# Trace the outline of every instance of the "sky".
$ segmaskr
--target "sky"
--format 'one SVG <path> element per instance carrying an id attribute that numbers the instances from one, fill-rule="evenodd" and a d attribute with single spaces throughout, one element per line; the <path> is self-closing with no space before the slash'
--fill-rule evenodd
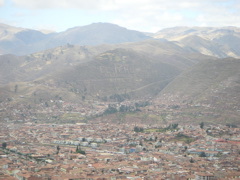
<path id="1" fill-rule="evenodd" d="M 240 27 L 240 0 L 0 0 L 0 23 L 2 23 L 14 26 L 39 30 L 48 30 L 60 32 L 72 27 L 88 25 L 92 23 L 103 22 L 111 23 L 128 28 L 129 29 L 145 32 L 156 32 L 164 28 L 179 26 L 209 26 L 213 27 L 230 26 L 235 26 Z"/>

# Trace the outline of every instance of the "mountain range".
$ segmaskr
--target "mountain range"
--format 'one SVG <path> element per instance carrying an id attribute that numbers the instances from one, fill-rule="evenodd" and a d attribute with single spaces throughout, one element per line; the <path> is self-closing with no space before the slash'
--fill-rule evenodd
<path id="1" fill-rule="evenodd" d="M 69 44 L 78 45 L 90 45 L 111 44 L 115 44 L 127 42 L 132 42 L 144 40 L 150 38 L 143 33 L 136 31 L 127 29 L 114 24 L 106 23 L 95 23 L 85 26 L 71 28 L 63 32 L 57 33 L 52 33 L 46 34 L 36 30 L 27 29 L 14 27 L 3 24 L 0 24 L 0 54 L 9 54 L 24 55 L 60 46 Z"/>
<path id="2" fill-rule="evenodd" d="M 7 116 L 14 118 L 10 109 L 16 109 L 23 106 L 32 107 L 43 104 L 49 104 L 60 99 L 65 102 L 85 104 L 91 101 L 110 102 L 135 101 L 141 99 L 147 99 L 151 101 L 153 112 L 167 114 L 177 121 L 204 121 L 224 123 L 228 122 L 237 124 L 240 113 L 240 87 L 240 76 L 239 72 L 240 64 L 240 50 L 238 44 L 240 44 L 240 29 L 235 27 L 212 28 L 208 27 L 177 27 L 165 29 L 153 34 L 148 34 L 131 30 L 115 25 L 107 23 L 95 23 L 87 26 L 71 28 L 63 32 L 46 34 L 39 31 L 13 27 L 1 23 L 0 28 L 0 52 L 4 55 L 0 55 L 0 116 L 5 117 L 7 112 Z"/>
<path id="3" fill-rule="evenodd" d="M 161 38 L 176 42 L 180 46 L 188 49 L 195 52 L 199 52 L 203 54 L 217 57 L 222 58 L 227 57 L 231 57 L 240 58 L 240 48 L 238 45 L 240 42 L 240 28 L 234 27 L 222 27 L 218 28 L 208 27 L 175 27 L 171 28 L 164 29 L 160 31 L 153 35 L 154 38 Z"/>
<path id="4" fill-rule="evenodd" d="M 0 54 L 6 54 L 25 55 L 36 52 L 69 44 L 74 45 L 91 45 L 116 44 L 130 42 L 135 42 L 153 38 L 156 39 L 162 39 L 173 42 L 178 45 L 190 51 L 221 58 L 228 57 L 240 58 L 240 47 L 237 45 L 240 44 L 240 28 L 234 27 L 221 27 L 217 28 L 209 27 L 180 27 L 168 28 L 161 30 L 156 33 L 145 33 L 127 29 L 114 24 L 106 23 L 94 23 L 89 25 L 71 28 L 59 33 L 50 33 L 46 34 L 40 31 L 29 29 L 14 27 L 0 23 Z"/>

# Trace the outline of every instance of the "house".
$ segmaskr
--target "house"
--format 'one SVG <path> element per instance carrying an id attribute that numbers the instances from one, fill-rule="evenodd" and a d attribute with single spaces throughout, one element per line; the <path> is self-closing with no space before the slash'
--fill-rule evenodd
<path id="1" fill-rule="evenodd" d="M 216 180 L 217 179 L 213 174 L 205 172 L 199 172 L 198 174 L 197 172 L 195 176 L 196 180 Z"/>

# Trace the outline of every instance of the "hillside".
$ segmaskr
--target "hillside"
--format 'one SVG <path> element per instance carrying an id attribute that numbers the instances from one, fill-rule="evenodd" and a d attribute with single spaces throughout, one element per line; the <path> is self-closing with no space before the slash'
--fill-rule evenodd
<path id="1" fill-rule="evenodd" d="M 134 103 L 140 100 L 154 103 L 146 108 L 142 108 L 143 112 L 139 112 L 140 117 L 145 117 L 145 113 L 150 113 L 157 117 L 165 121 L 188 122 L 193 122 L 198 123 L 199 121 L 229 123 L 237 123 L 239 115 L 239 67 L 239 60 L 231 58 L 221 59 L 204 55 L 195 50 L 179 45 L 184 42 L 190 43 L 197 48 L 202 48 L 206 47 L 209 51 L 216 53 L 215 44 L 199 36 L 194 35 L 183 38 L 180 42 L 173 42 L 162 39 L 149 39 L 138 42 L 132 42 L 117 44 L 109 44 L 94 46 L 82 46 L 69 44 L 24 56 L 6 55 L 0 56 L 0 116 L 16 119 L 29 117 L 34 118 L 46 119 L 50 112 L 53 122 L 55 117 L 62 119 L 67 119 L 74 109 L 75 115 L 79 117 L 78 113 L 85 114 L 91 112 L 89 116 L 95 115 L 104 111 L 108 104 L 130 103 Z M 219 50 L 219 57 L 222 52 Z"/>
<path id="2" fill-rule="evenodd" d="M 221 27 L 217 28 L 211 27 L 175 27 L 171 28 L 163 29 L 152 36 L 155 38 L 163 38 L 172 41 L 185 48 L 194 52 L 198 52 L 207 55 L 215 56 L 220 58 L 231 57 L 240 58 L 240 49 L 238 45 L 240 42 L 240 29 L 236 27 Z"/>
<path id="3" fill-rule="evenodd" d="M 114 45 L 86 46 L 68 45 L 29 55 L 20 57 L 13 56 L 12 61 L 17 63 L 10 63 L 8 67 L 0 78 L 3 90 L 1 96 L 2 100 L 12 97 L 16 98 L 16 102 L 40 102 L 39 99 L 50 100 L 60 96 L 67 101 L 82 102 L 82 97 L 89 100 L 105 100 L 111 96 L 117 95 L 126 96 L 133 99 L 147 97 L 153 97 L 157 94 L 172 80 L 183 71 L 205 59 L 213 58 L 195 53 L 190 53 L 171 42 L 155 40 L 147 40 L 141 42 L 129 43 Z M 7 61 L 6 57 L 11 56 L 7 55 L 1 57 L 3 62 Z M 19 88 L 18 93 L 14 93 L 16 84 Z M 119 101 L 114 98 L 109 101 Z M 26 98 L 17 98 L 20 95 Z"/>
<path id="4" fill-rule="evenodd" d="M 84 93 L 89 96 L 102 98 L 106 96 L 110 96 L 116 94 L 126 94 L 130 96 L 149 96 L 153 95 L 157 93 L 169 82 L 180 73 L 180 70 L 173 65 L 166 64 L 161 62 L 158 58 L 150 57 L 143 54 L 137 53 L 131 50 L 121 49 L 116 49 L 109 51 L 107 51 L 95 57 L 94 60 L 75 67 L 75 68 L 65 72 L 58 75 L 57 82 L 62 87 L 68 87 L 69 91 L 72 88 Z"/>
<path id="5" fill-rule="evenodd" d="M 240 90 L 240 74 L 239 70 L 240 66 L 240 60 L 227 58 L 228 59 L 224 59 L 204 62 L 197 65 L 190 70 L 180 75 L 167 86 L 160 93 L 155 101 L 156 104 L 164 104 L 169 107 L 176 106 L 180 106 L 182 113 L 192 114 L 193 112 L 199 116 L 203 117 L 199 119 L 205 118 L 217 121 L 222 122 L 238 122 L 238 118 L 240 114 Z M 206 116 L 211 116 L 211 118 L 206 118 Z"/>
<path id="6" fill-rule="evenodd" d="M 89 47 L 73 45 L 67 45 L 39 52 L 24 56 L 4 55 L 0 56 L 0 85 L 2 85 L 17 81 L 17 82 L 32 81 L 37 79 L 62 70 L 66 68 L 71 67 L 84 62 L 90 61 L 93 56 L 112 48 L 114 47 L 105 45 L 101 46 Z"/>

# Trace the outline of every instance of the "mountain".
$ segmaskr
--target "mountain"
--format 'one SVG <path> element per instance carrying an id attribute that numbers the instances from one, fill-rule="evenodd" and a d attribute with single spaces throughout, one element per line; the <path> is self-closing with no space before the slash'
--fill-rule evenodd
<path id="1" fill-rule="evenodd" d="M 240 64 L 240 59 L 226 58 L 228 59 L 222 59 L 206 61 L 198 64 L 191 69 L 183 73 L 171 82 L 160 92 L 155 101 L 156 104 L 164 104 L 170 107 L 179 107 L 182 111 L 176 116 L 182 116 L 186 119 L 193 116 L 196 120 L 200 119 L 206 121 L 213 121 L 229 123 L 238 122 L 239 117 L 240 113 L 240 90 L 240 70 L 239 72 Z"/>
<path id="2" fill-rule="evenodd" d="M 219 57 L 220 58 L 231 57 L 240 58 L 240 47 L 237 45 L 240 44 L 240 28 L 234 27 L 221 27 L 217 28 L 209 27 L 176 27 L 164 29 L 154 34 L 148 33 L 144 33 L 124 28 L 114 24 L 106 23 L 93 23 L 93 24 L 71 28 L 65 31 L 57 33 L 50 33 L 46 34 L 39 31 L 28 29 L 14 27 L 3 24 L 0 24 L 0 54 L 6 54 L 25 55 L 61 46 L 70 45 L 87 45 L 116 44 L 130 42 L 136 42 L 144 40 L 153 38 L 170 41 L 174 42 L 177 45 L 182 47 L 191 52 L 196 52 L 211 56 Z"/>
<path id="3" fill-rule="evenodd" d="M 21 96 L 27 97 L 24 99 L 19 98 L 19 101 L 29 99 L 29 102 L 36 98 L 44 99 L 48 101 L 61 94 L 62 99 L 69 101 L 81 101 L 82 96 L 89 100 L 94 99 L 105 99 L 115 95 L 126 95 L 130 98 L 152 97 L 156 95 L 170 82 L 183 71 L 206 59 L 215 59 L 198 53 L 191 53 L 171 42 L 159 40 L 147 40 L 140 42 L 128 43 L 113 45 L 85 46 L 71 45 L 64 46 L 21 57 L 6 55 L 0 57 L 2 62 L 6 62 L 6 67 L 0 65 L 0 69 L 9 67 L 0 77 L 0 82 L 3 88 L 11 89 L 6 94 L 2 94 L 1 98 L 4 99 L 11 97 L 20 96 L 14 93 L 14 86 L 18 85 Z M 41 96 L 36 96 L 35 91 L 42 89 Z M 8 59 L 12 59 L 8 65 Z"/>
<path id="4" fill-rule="evenodd" d="M 115 44 L 119 43 L 140 41 L 151 38 L 143 33 L 137 31 L 129 30 L 125 28 L 112 24 L 108 23 L 95 23 L 90 25 L 79 27 L 72 28 L 60 33 L 53 33 L 45 34 L 39 31 L 28 29 L 12 27 L 7 25 L 1 24 L 0 27 L 0 54 L 7 54 L 24 55 L 52 48 L 69 44 L 76 45 L 90 45 L 111 44 Z"/>
<path id="5" fill-rule="evenodd" d="M 93 24 L 85 26 L 72 28 L 60 33 L 56 34 L 53 38 L 49 40 L 49 43 L 55 45 L 53 46 L 58 46 L 69 43 L 69 44 L 88 45 L 112 44 L 119 44 L 117 43 L 131 42 L 140 41 L 151 38 L 138 31 L 131 30 L 121 27 L 120 26 L 108 23 L 93 23 Z"/>
<path id="6" fill-rule="evenodd" d="M 25 29 L 21 28 L 15 27 L 4 24 L 1 24 L 0 22 L 0 38 L 1 42 L 3 40 L 11 39 L 14 38 L 14 35 L 19 32 L 23 31 Z"/>
<path id="7" fill-rule="evenodd" d="M 24 56 L 4 55 L 0 56 L 0 85 L 5 85 L 12 82 L 25 82 L 25 81 L 29 82 L 37 79 L 42 78 L 52 73 L 57 72 L 84 62 L 90 61 L 92 56 L 110 49 L 112 47 L 105 45 L 93 47 L 89 47 L 73 45 L 68 45 L 59 47 Z"/>
<path id="8" fill-rule="evenodd" d="M 92 97 L 98 97 L 102 98 L 108 96 L 108 97 L 115 94 L 125 94 L 131 97 L 143 96 L 147 97 L 158 93 L 161 89 L 181 72 L 176 66 L 168 64 L 161 62 L 160 57 L 152 57 L 139 53 L 135 51 L 121 48 L 118 48 L 113 50 L 107 51 L 95 57 L 92 61 L 82 64 L 62 73 L 57 76 L 53 77 L 50 81 L 55 81 L 59 86 L 63 87 L 67 87 L 73 89 L 77 89 L 77 91 L 83 92 Z"/>
<path id="9" fill-rule="evenodd" d="M 45 42 L 43 42 L 52 36 L 52 34 L 45 34 L 39 31 L 28 29 L 21 28 L 9 26 L 4 24 L 0 24 L 0 54 L 13 54 L 17 55 L 28 54 L 42 50 L 49 47 L 44 46 Z"/>
<path id="10" fill-rule="evenodd" d="M 198 123 L 202 121 L 214 123 L 239 123 L 240 108 L 239 104 L 240 75 L 239 71 L 240 65 L 240 60 L 228 57 L 228 56 L 239 57 L 239 29 L 232 27 L 217 28 L 183 27 L 172 28 L 163 30 L 154 35 L 155 38 L 151 38 L 139 32 L 125 29 L 116 25 L 104 23 L 97 23 L 88 26 L 72 28 L 64 32 L 45 34 L 41 32 L 27 29 L 11 27 L 6 25 L 0 25 L 0 48 L 1 52 L 15 51 L 19 54 L 34 52 L 30 54 L 20 56 L 8 54 L 0 55 L 0 116 L 16 119 L 30 117 L 34 119 L 36 114 L 41 119 L 46 119 L 51 113 L 51 117 L 59 117 L 66 113 L 75 109 L 78 117 L 80 113 L 92 112 L 96 114 L 108 105 L 123 103 L 134 103 L 140 100 L 151 102 L 149 106 L 140 110 L 144 118 L 146 114 L 151 113 L 155 116 L 171 122 Z M 36 51 L 47 48 L 47 50 Z"/>
<path id="11" fill-rule="evenodd" d="M 220 58 L 231 57 L 240 58 L 240 47 L 237 45 L 240 44 L 240 28 L 234 27 L 222 27 L 218 28 L 208 27 L 175 27 L 171 28 L 164 29 L 160 31 L 153 35 L 154 38 L 163 38 L 176 43 L 181 46 L 194 52 L 198 52 L 207 55 L 215 56 Z"/>

